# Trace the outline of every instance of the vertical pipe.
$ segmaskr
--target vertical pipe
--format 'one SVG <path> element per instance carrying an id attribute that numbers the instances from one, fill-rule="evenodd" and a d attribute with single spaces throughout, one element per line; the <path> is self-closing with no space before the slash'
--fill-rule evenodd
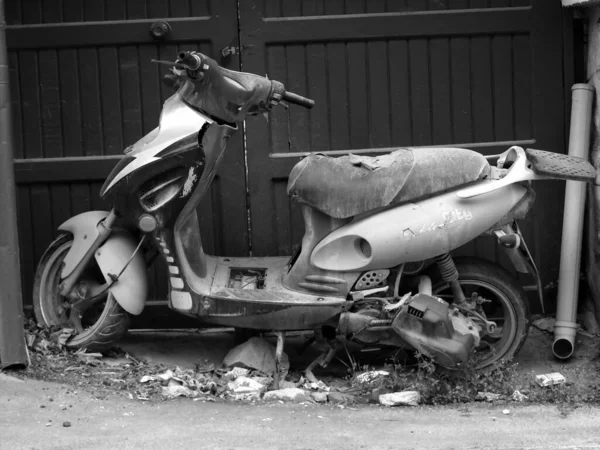
<path id="1" fill-rule="evenodd" d="M 555 356 L 562 359 L 569 358 L 573 352 L 577 324 L 575 322 L 577 310 L 582 242 L 586 187 L 585 182 L 567 181 L 566 185 L 563 222 L 557 308 L 556 320 L 554 330 L 555 337 L 552 348 Z M 594 91 L 593 85 L 585 84 L 577 84 L 572 87 L 572 105 L 569 144 L 569 155 L 588 159 L 591 125 L 591 114 Z"/>
<path id="2" fill-rule="evenodd" d="M 10 113 L 9 73 L 5 31 L 4 0 L 0 0 L 0 210 L 2 214 L 2 225 L 0 235 L 0 368 L 18 365 L 26 365 L 27 357 L 23 331 L 23 317 L 17 225 L 16 190 L 14 177 L 12 127 Z"/>

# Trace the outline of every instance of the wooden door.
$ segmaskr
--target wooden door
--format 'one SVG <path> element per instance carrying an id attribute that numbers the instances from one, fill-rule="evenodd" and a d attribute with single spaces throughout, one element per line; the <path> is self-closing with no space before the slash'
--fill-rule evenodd
<path id="1" fill-rule="evenodd" d="M 240 2 L 240 22 L 243 69 L 282 81 L 288 89 L 316 100 L 316 106 L 310 112 L 296 106 L 247 121 L 247 145 L 253 254 L 260 255 L 289 255 L 300 241 L 304 230 L 299 208 L 286 197 L 287 174 L 304 152 L 364 153 L 390 151 L 400 146 L 456 144 L 492 155 L 514 145 L 529 146 L 564 153 L 565 93 L 570 88 L 563 83 L 561 3 L 535 0 L 255 0 Z M 538 200 L 531 219 L 525 220 L 525 230 L 546 281 L 557 279 L 563 183 L 545 182 L 537 184 Z M 494 241 L 479 239 L 458 252 L 500 260 Z"/>
<path id="2" fill-rule="evenodd" d="M 31 306 L 31 292 L 35 268 L 44 250 L 56 234 L 58 226 L 70 216 L 92 209 L 109 209 L 98 197 L 99 188 L 124 149 L 156 126 L 163 101 L 173 92 L 160 82 L 168 67 L 150 63 L 153 58 L 173 61 L 180 50 L 197 49 L 215 58 L 226 67 L 239 69 L 238 55 L 221 58 L 221 48 L 237 44 L 237 1 L 229 0 L 13 0 L 6 2 L 7 28 L 16 147 L 15 166 L 18 187 L 19 225 L 24 304 Z M 199 209 L 205 249 L 215 254 L 242 255 L 248 254 L 248 244 L 245 177 L 241 132 L 230 144 L 226 158 L 208 196 Z M 134 325 L 144 327 L 194 324 L 174 314 L 166 316 L 166 281 L 163 267 L 157 267 L 152 274 L 151 306 Z M 162 37 L 152 36 L 150 25 L 161 22 L 167 23 L 171 30 Z"/>

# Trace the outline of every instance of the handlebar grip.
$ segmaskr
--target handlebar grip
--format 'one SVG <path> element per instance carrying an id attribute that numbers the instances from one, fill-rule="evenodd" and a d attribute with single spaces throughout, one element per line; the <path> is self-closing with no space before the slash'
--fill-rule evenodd
<path id="1" fill-rule="evenodd" d="M 179 61 L 186 66 L 190 70 L 197 70 L 201 67 L 203 62 L 202 58 L 198 54 L 189 52 L 180 52 L 178 56 Z"/>
<path id="2" fill-rule="evenodd" d="M 315 101 L 311 99 L 307 98 L 291 92 L 286 91 L 282 96 L 282 100 L 310 109 L 315 105 Z"/>

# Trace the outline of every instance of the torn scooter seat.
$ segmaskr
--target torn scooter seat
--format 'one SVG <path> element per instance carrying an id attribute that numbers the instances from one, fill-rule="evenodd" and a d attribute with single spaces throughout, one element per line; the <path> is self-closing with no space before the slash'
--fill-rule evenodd
<path id="1" fill-rule="evenodd" d="M 426 197 L 488 177 L 490 173 L 490 167 L 484 156 L 472 150 L 457 148 L 404 148 L 377 157 L 350 155 L 334 158 L 319 154 L 311 154 L 295 165 L 290 174 L 288 185 L 288 194 L 297 201 L 310 206 L 334 218 L 343 219 L 377 209 Z"/>

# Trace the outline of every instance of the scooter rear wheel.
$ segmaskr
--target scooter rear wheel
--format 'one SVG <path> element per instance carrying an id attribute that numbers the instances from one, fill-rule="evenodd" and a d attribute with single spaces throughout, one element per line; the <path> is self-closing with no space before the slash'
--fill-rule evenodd
<path id="1" fill-rule="evenodd" d="M 496 322 L 497 328 L 491 335 L 483 336 L 472 360 L 473 369 L 480 371 L 489 370 L 511 360 L 521 348 L 527 338 L 529 326 L 529 313 L 526 293 L 503 267 L 485 260 L 473 258 L 457 258 L 455 262 L 459 275 L 459 281 L 467 298 L 475 292 L 487 302 L 482 305 L 483 310 L 488 320 Z M 451 303 L 453 298 L 449 284 L 445 282 L 439 276 L 433 275 L 433 294 Z"/>
<path id="2" fill-rule="evenodd" d="M 73 328 L 73 323 L 70 319 L 70 314 L 74 312 L 68 308 L 69 300 L 58 293 L 58 287 L 64 259 L 72 245 L 73 237 L 69 234 L 61 234 L 50 245 L 43 255 L 38 266 L 34 280 L 33 297 L 34 311 L 37 321 L 40 325 L 50 327 Z M 106 350 L 113 346 L 124 336 L 130 325 L 130 315 L 117 303 L 112 294 L 108 291 L 106 298 L 84 312 L 81 321 L 83 329 L 66 341 L 66 347 L 75 349 L 84 348 L 94 351 L 101 351 Z M 94 260 L 83 274 L 102 285 L 104 281 Z"/>

